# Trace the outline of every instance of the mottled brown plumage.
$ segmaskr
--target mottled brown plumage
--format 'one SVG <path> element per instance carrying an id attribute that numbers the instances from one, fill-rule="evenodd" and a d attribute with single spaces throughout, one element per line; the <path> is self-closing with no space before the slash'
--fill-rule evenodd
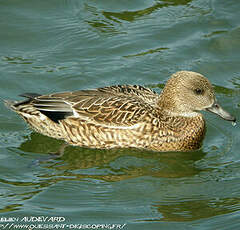
<path id="1" fill-rule="evenodd" d="M 21 95 L 28 98 L 27 100 L 18 102 L 6 102 L 14 111 L 21 115 L 32 128 L 38 132 L 51 137 L 65 140 L 69 144 L 94 148 L 124 148 L 129 147 L 142 148 L 159 151 L 185 151 L 197 149 L 201 146 L 205 131 L 205 123 L 203 117 L 199 112 L 201 110 L 207 110 L 216 113 L 225 119 L 235 121 L 235 118 L 222 109 L 216 102 L 213 89 L 209 81 L 204 77 L 198 73 L 186 71 L 181 71 L 173 75 L 167 83 L 162 93 L 159 95 L 150 89 L 141 86 L 131 85 L 121 85 L 81 91 L 57 93 L 48 95 L 27 94 Z"/>

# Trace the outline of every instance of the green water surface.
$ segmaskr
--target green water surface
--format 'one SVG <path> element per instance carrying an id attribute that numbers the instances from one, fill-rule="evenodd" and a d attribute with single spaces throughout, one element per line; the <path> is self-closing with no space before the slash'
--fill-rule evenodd
<path id="1" fill-rule="evenodd" d="M 61 91 L 84 89 L 117 84 L 142 84 L 160 92 L 163 85 L 172 73 L 181 70 L 190 70 L 202 73 L 214 84 L 219 103 L 239 120 L 240 90 L 240 1 L 231 0 L 90 0 L 30 0 L 0 0 L 0 99 L 19 100 L 18 94 L 29 92 L 44 94 Z M 45 162 L 40 160 L 49 158 L 49 153 L 58 150 L 62 142 L 38 134 L 29 129 L 22 119 L 4 106 L 1 101 L 0 106 L 0 230 L 8 223 L 20 224 L 25 221 L 4 222 L 1 218 L 48 217 L 64 217 L 65 229 L 70 229 L 70 224 L 91 224 L 93 230 L 95 224 L 121 224 L 122 229 L 146 230 L 159 229 L 217 229 L 240 229 L 240 134 L 238 122 L 234 128 L 230 123 L 212 114 L 204 113 L 207 121 L 207 133 L 202 149 L 194 152 L 186 153 L 156 153 L 129 149 L 123 150 L 96 150 L 69 146 L 61 158 Z M 35 220 L 34 224 L 41 223 Z"/>

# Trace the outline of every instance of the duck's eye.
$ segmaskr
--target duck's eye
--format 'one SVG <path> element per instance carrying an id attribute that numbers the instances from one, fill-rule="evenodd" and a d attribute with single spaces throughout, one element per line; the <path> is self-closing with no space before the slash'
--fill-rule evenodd
<path id="1" fill-rule="evenodd" d="M 197 89 L 194 89 L 194 93 L 197 95 L 202 95 L 204 92 L 204 90 L 199 88 L 195 88 Z"/>

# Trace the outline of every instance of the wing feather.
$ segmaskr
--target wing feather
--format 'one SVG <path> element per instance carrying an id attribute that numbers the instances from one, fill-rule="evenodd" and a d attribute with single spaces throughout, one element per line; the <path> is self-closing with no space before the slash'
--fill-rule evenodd
<path id="1" fill-rule="evenodd" d="M 122 86 L 113 86 L 89 90 L 84 90 L 72 92 L 67 92 L 38 96 L 34 97 L 31 102 L 33 106 L 46 115 L 62 112 L 66 114 L 62 119 L 66 119 L 69 117 L 78 117 L 84 120 L 92 120 L 92 122 L 107 125 L 120 126 L 136 124 L 144 114 L 154 109 L 158 96 L 158 94 L 147 88 L 140 86 L 133 86 L 126 85 Z"/>

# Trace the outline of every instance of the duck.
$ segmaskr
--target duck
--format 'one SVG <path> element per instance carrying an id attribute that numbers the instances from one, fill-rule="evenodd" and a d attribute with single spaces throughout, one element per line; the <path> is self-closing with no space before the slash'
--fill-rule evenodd
<path id="1" fill-rule="evenodd" d="M 199 73 L 190 71 L 180 71 L 175 73 L 171 76 L 160 94 L 157 93 L 151 89 L 140 85 L 116 85 L 87 90 L 81 90 L 70 92 L 63 92 L 44 95 L 33 93 L 26 93 L 21 95 L 26 100 L 16 101 L 5 100 L 5 105 L 18 114 L 37 132 L 50 137 L 63 140 L 68 144 L 77 146 L 100 149 L 123 148 L 134 148 L 150 150 L 161 152 L 176 151 L 190 151 L 199 149 L 202 145 L 203 140 L 206 132 L 206 126 L 204 117 L 201 111 L 208 111 L 218 115 L 222 118 L 229 121 L 235 122 L 236 118 L 222 108 L 217 102 L 213 87 L 209 80 Z"/>

